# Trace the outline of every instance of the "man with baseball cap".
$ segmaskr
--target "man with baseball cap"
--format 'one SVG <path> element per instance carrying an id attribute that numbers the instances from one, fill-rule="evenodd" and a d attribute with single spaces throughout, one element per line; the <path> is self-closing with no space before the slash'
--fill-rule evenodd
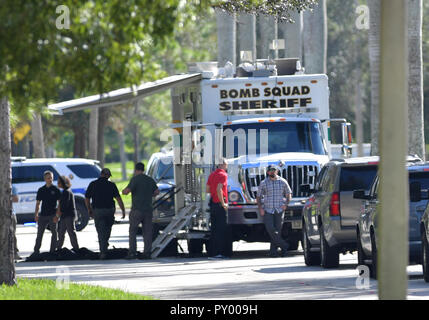
<path id="1" fill-rule="evenodd" d="M 108 241 L 110 237 L 112 227 L 114 223 L 114 215 L 116 208 L 114 198 L 117 201 L 122 211 L 122 218 L 125 218 L 125 208 L 117 187 L 116 184 L 110 181 L 111 173 L 107 167 L 102 170 L 99 178 L 91 182 L 88 187 L 85 196 L 85 201 L 90 217 L 94 218 L 96 230 L 98 235 L 100 251 L 100 259 L 107 259 Z"/>
<path id="2" fill-rule="evenodd" d="M 270 256 L 274 257 L 278 256 L 277 250 L 279 246 L 282 251 L 282 256 L 286 256 L 288 247 L 288 244 L 284 240 L 281 235 L 283 213 L 291 199 L 291 189 L 287 181 L 278 175 L 280 167 L 276 165 L 268 165 L 267 172 L 268 177 L 261 182 L 258 189 L 257 197 L 257 201 L 260 214 L 263 217 L 265 226 L 271 240 L 270 252 Z"/>

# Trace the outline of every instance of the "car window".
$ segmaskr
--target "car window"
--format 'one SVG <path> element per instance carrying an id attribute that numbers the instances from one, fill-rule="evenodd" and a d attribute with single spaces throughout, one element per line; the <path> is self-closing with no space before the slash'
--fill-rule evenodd
<path id="1" fill-rule="evenodd" d="M 170 163 L 164 164 L 163 161 L 159 161 L 156 177 L 155 178 L 156 180 L 161 179 L 174 179 L 174 171 L 172 163 Z"/>
<path id="2" fill-rule="evenodd" d="M 371 197 L 376 198 L 377 196 L 379 181 L 379 179 L 377 175 L 374 179 L 373 184 L 372 182 L 371 188 L 369 194 Z"/>
<path id="3" fill-rule="evenodd" d="M 340 190 L 342 191 L 365 190 L 369 190 L 377 172 L 377 166 L 373 165 L 366 165 L 364 166 L 355 166 L 349 167 L 345 166 L 341 168 L 340 183 Z"/>
<path id="4" fill-rule="evenodd" d="M 409 175 L 409 181 L 410 185 L 412 182 L 420 182 L 422 190 L 423 189 L 429 189 L 429 172 L 410 172 Z"/>
<path id="5" fill-rule="evenodd" d="M 100 176 L 101 170 L 97 165 L 83 164 L 76 164 L 72 165 L 67 165 L 68 168 L 78 177 L 84 179 L 97 178 Z"/>
<path id="6" fill-rule="evenodd" d="M 324 176 L 322 178 L 320 186 L 320 190 L 324 191 L 328 191 L 329 179 L 330 173 L 331 175 L 334 167 L 335 166 L 329 166 L 328 168 L 327 166 Z"/>
<path id="7" fill-rule="evenodd" d="M 154 171 L 156 166 L 157 166 L 158 161 L 157 159 L 152 161 L 150 166 L 148 170 L 148 174 L 150 177 L 154 177 Z"/>
<path id="8" fill-rule="evenodd" d="M 315 186 L 315 190 L 317 191 L 321 190 L 321 184 L 325 174 L 327 170 L 327 166 L 323 167 L 317 178 Z"/>
<path id="9" fill-rule="evenodd" d="M 59 173 L 51 166 L 47 165 L 41 165 L 39 166 L 22 166 L 12 167 L 12 183 L 15 184 L 20 183 L 43 182 L 44 178 L 43 175 L 45 171 L 49 171 L 53 172 L 54 176 L 54 180 L 58 180 Z"/>

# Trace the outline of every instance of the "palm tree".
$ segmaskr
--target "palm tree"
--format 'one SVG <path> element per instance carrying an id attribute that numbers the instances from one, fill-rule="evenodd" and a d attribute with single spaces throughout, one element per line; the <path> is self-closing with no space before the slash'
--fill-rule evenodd
<path id="1" fill-rule="evenodd" d="M 408 59 L 409 69 L 408 78 L 409 126 L 408 134 L 409 136 L 408 150 L 409 154 L 416 154 L 424 160 L 425 156 L 424 120 L 423 115 L 423 69 L 422 46 L 422 28 L 423 12 L 422 7 L 423 5 L 422 0 L 408 0 L 408 39 L 409 47 Z"/>
<path id="2" fill-rule="evenodd" d="M 236 19 L 235 14 L 224 13 L 222 10 L 216 9 L 217 21 L 218 47 L 218 62 L 220 67 L 223 67 L 227 61 L 229 61 L 236 65 Z"/>
<path id="3" fill-rule="evenodd" d="M 11 285 L 15 284 L 14 250 L 14 243 L 13 238 L 15 231 L 12 227 L 12 214 L 11 191 L 11 157 L 10 112 L 10 106 L 7 98 L 2 98 L 0 101 L 0 135 L 3 139 L 0 139 L 0 163 L 2 164 L 0 167 L 0 241 L 0 285 L 3 284 Z"/>
<path id="4" fill-rule="evenodd" d="M 327 57 L 327 15 L 326 0 L 319 0 L 318 5 L 311 11 L 305 11 L 303 16 L 304 24 L 303 34 L 304 46 L 304 64 L 306 73 L 326 73 Z"/>
<path id="5" fill-rule="evenodd" d="M 31 120 L 32 134 L 33 142 L 34 156 L 37 158 L 44 158 L 46 157 L 43 132 L 42 119 L 40 113 L 34 112 L 32 122 Z"/>
<path id="6" fill-rule="evenodd" d="M 381 4 L 380 0 L 368 0 L 368 4 L 370 11 L 370 25 L 368 37 L 368 44 L 370 68 L 371 88 L 371 155 L 378 155 L 379 116 L 379 101 L 380 55 L 380 34 Z"/>

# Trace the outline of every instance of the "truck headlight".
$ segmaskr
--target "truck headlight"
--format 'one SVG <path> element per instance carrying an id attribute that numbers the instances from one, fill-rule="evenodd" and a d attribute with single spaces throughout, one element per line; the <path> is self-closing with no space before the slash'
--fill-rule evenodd
<path id="1" fill-rule="evenodd" d="M 235 191 L 231 191 L 228 196 L 229 202 L 243 202 L 243 199 L 239 192 Z"/>

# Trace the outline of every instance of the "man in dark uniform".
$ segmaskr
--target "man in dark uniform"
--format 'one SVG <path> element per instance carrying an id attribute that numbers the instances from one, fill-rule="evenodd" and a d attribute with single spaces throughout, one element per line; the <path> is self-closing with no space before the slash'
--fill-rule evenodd
<path id="1" fill-rule="evenodd" d="M 100 251 L 100 259 L 103 260 L 107 258 L 108 242 L 111 234 L 111 230 L 114 223 L 114 215 L 116 208 L 114 198 L 117 201 L 122 211 L 123 219 L 125 216 L 125 207 L 118 190 L 116 184 L 110 181 L 111 173 L 109 169 L 105 168 L 101 171 L 100 177 L 96 180 L 92 181 L 89 185 L 85 195 L 85 201 L 90 217 L 94 218 L 96 230 L 98 235 Z M 92 202 L 90 205 L 90 198 Z"/>
<path id="2" fill-rule="evenodd" d="M 50 252 L 54 253 L 57 247 L 57 228 L 58 216 L 56 216 L 57 207 L 61 194 L 60 190 L 53 184 L 53 173 L 47 170 L 44 174 L 45 185 L 38 189 L 36 200 L 35 216 L 35 220 L 38 224 L 38 229 L 36 241 L 33 253 L 38 254 L 40 249 L 44 232 L 48 225 L 52 234 L 51 241 Z M 40 214 L 39 215 L 40 206 L 42 202 Z"/>
<path id="3" fill-rule="evenodd" d="M 144 164 L 140 162 L 135 165 L 135 174 L 126 188 L 122 192 L 125 196 L 131 192 L 132 196 L 132 207 L 129 218 L 130 225 L 129 228 L 129 253 L 126 259 L 133 259 L 137 257 L 137 250 L 136 237 L 139 223 L 142 223 L 143 227 L 144 249 L 143 259 L 149 259 L 151 254 L 152 246 L 152 238 L 153 226 L 152 221 L 153 215 L 152 198 L 160 193 L 155 180 L 144 173 Z"/>

